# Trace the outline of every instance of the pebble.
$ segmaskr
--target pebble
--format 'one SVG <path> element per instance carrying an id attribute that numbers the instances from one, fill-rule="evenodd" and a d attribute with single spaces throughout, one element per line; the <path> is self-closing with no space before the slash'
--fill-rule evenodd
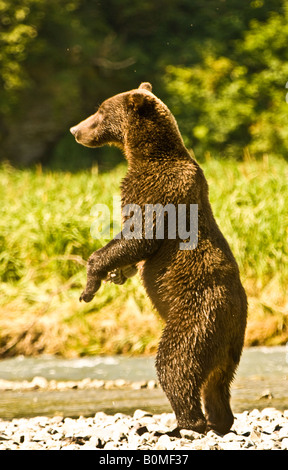
<path id="1" fill-rule="evenodd" d="M 109 390 L 125 388 L 129 388 L 133 390 L 148 389 L 152 390 L 159 387 L 159 384 L 154 380 L 131 382 L 123 379 L 109 380 L 104 380 L 85 378 L 79 381 L 65 381 L 47 380 L 45 377 L 37 376 L 30 381 L 25 380 L 21 381 L 11 381 L 3 379 L 0 379 L 0 391 L 37 390 L 59 390 L 57 391 L 73 389 L 85 390 L 90 389 L 104 389 Z"/>
<path id="2" fill-rule="evenodd" d="M 103 412 L 97 412 L 94 417 L 65 418 L 56 416 L 51 418 L 43 416 L 9 420 L 0 420 L 0 450 L 10 449 L 15 450 L 48 450 L 52 449 L 57 450 L 101 449 L 108 450 L 182 450 L 288 450 L 288 410 L 282 412 L 274 408 L 267 408 L 261 411 L 257 409 L 235 414 L 235 420 L 231 431 L 223 436 L 212 431 L 202 434 L 187 430 L 181 430 L 177 437 L 171 433 L 175 427 L 176 421 L 173 413 L 152 414 L 142 410 L 136 410 L 133 416 L 117 413 L 113 415 L 108 415 Z"/>

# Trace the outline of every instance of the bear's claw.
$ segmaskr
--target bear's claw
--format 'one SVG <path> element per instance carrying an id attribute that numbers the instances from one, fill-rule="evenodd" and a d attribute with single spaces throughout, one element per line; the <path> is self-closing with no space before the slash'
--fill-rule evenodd
<path id="1" fill-rule="evenodd" d="M 80 303 L 82 300 L 85 301 L 87 303 L 91 301 L 93 299 L 94 295 L 95 294 L 90 293 L 86 293 L 86 291 L 83 291 L 79 299 Z"/>
<path id="2" fill-rule="evenodd" d="M 86 286 L 86 288 L 82 293 L 79 299 L 80 303 L 83 300 L 87 303 L 91 301 L 93 298 L 96 292 L 97 292 L 101 285 L 101 281 L 100 280 L 96 280 L 91 284 L 92 283 L 88 282 L 89 287 L 88 290 Z"/>

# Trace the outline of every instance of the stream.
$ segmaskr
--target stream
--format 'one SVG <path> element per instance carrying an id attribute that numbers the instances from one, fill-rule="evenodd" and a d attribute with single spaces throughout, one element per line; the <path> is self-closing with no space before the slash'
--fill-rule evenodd
<path id="1" fill-rule="evenodd" d="M 108 414 L 121 413 L 132 414 L 138 408 L 154 413 L 171 412 L 171 407 L 163 391 L 159 388 L 138 390 L 123 388 L 110 390 L 104 389 L 86 389 L 82 390 L 77 388 L 64 390 L 7 390 L 0 392 L 0 419 L 10 419 L 24 417 L 61 415 L 66 417 L 93 416 L 97 411 L 102 411 Z M 79 381 L 85 378 L 107 380 L 123 379 L 132 382 L 153 380 L 157 379 L 154 365 L 155 357 L 100 356 L 67 359 L 51 356 L 42 356 L 34 358 L 19 357 L 0 360 L 0 379 L 12 381 L 30 381 L 36 376 L 57 381 Z M 288 409 L 288 347 L 258 347 L 245 349 L 231 390 L 231 401 L 233 411 L 237 413 L 256 408 L 260 410 L 267 407 L 274 407 L 280 410 Z"/>

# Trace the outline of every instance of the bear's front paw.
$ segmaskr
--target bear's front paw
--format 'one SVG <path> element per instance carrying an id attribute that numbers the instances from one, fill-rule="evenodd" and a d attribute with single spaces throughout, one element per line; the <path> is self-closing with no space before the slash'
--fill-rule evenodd
<path id="1" fill-rule="evenodd" d="M 91 292 L 87 293 L 85 292 L 87 291 L 83 291 L 79 299 L 80 303 L 82 300 L 87 303 L 91 301 L 93 299 L 94 295 L 95 294 L 89 293 Z"/>
<path id="2" fill-rule="evenodd" d="M 80 303 L 83 300 L 87 303 L 91 301 L 93 298 L 96 292 L 97 292 L 101 285 L 101 281 L 99 280 L 93 280 L 93 282 L 92 283 L 91 280 L 87 282 L 87 284 L 86 289 L 83 291 L 79 299 Z"/>

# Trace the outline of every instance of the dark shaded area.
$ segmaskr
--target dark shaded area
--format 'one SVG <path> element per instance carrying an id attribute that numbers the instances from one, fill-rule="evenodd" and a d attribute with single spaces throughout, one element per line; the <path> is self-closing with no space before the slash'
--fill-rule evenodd
<path id="1" fill-rule="evenodd" d="M 21 167 L 39 162 L 57 169 L 78 169 L 99 163 L 104 169 L 122 160 L 121 152 L 105 148 L 102 152 L 79 148 L 69 134 L 69 127 L 93 113 L 101 102 L 114 94 L 137 87 L 141 81 L 152 81 L 154 92 L 169 105 L 176 116 L 187 145 L 194 149 L 200 160 L 206 152 L 241 158 L 244 147 L 257 156 L 270 153 L 286 154 L 288 135 L 286 120 L 285 84 L 288 79 L 287 57 L 288 53 L 287 0 L 254 0 L 245 4 L 239 0 L 206 0 L 205 5 L 199 0 L 169 0 L 104 1 L 90 0 L 13 0 L 3 0 L 0 7 L 0 130 L 1 158 Z"/>

